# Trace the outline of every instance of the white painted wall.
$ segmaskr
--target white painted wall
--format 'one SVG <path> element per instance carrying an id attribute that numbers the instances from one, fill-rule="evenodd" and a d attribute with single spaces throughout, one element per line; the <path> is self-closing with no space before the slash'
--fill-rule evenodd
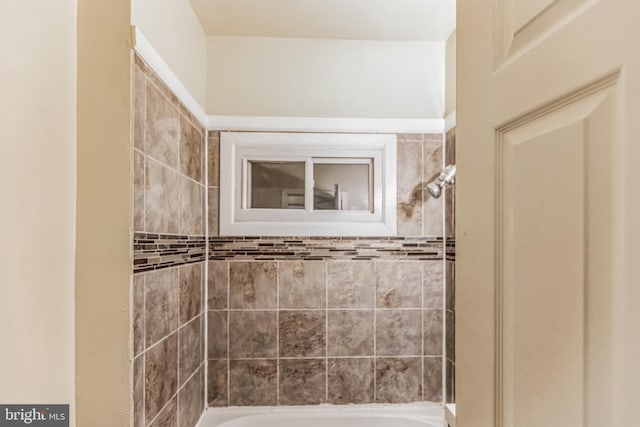
<path id="1" fill-rule="evenodd" d="M 446 43 L 445 81 L 445 117 L 452 113 L 456 110 L 456 31 L 453 31 Z"/>
<path id="2" fill-rule="evenodd" d="M 413 42 L 334 40 L 284 38 L 216 37 L 208 38 L 208 70 L 207 113 L 217 115 L 279 116 L 355 118 L 444 118 L 444 80 L 445 42 Z"/>
<path id="3" fill-rule="evenodd" d="M 74 413 L 74 273 L 75 251 L 76 141 L 76 0 L 60 0 L 52 2 L 37 0 L 1 0 L 0 36 L 4 41 L 0 46 L 0 128 L 3 132 L 0 147 L 0 266 L 0 403 L 70 403 Z"/>
<path id="4" fill-rule="evenodd" d="M 207 45 L 206 36 L 188 0 L 131 0 L 131 22 L 139 29 L 176 75 L 201 107 L 205 108 L 207 93 Z"/>

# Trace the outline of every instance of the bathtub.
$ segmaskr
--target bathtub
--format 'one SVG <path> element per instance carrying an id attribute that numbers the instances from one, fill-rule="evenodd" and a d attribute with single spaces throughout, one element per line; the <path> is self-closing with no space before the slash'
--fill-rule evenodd
<path id="1" fill-rule="evenodd" d="M 369 405 L 353 405 L 337 406 L 331 405 L 309 406 L 279 407 L 248 407 L 210 408 L 203 415 L 197 427 L 442 427 L 446 425 L 444 421 L 444 411 L 442 405 L 427 403 L 394 405 L 389 404 Z"/>

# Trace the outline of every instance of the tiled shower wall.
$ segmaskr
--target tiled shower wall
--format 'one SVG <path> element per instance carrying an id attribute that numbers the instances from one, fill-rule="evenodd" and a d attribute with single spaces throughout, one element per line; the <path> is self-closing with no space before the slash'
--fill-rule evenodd
<path id="1" fill-rule="evenodd" d="M 446 189 L 444 196 L 445 204 L 445 229 L 446 261 L 445 316 L 446 338 L 445 357 L 446 369 L 445 384 L 446 392 L 445 399 L 447 403 L 455 402 L 455 287 L 455 186 Z M 456 142 L 456 132 L 454 128 L 447 132 L 445 140 L 445 164 L 455 164 Z"/>
<path id="2" fill-rule="evenodd" d="M 443 401 L 443 315 L 444 311 L 443 280 L 443 200 L 432 200 L 423 189 L 424 184 L 439 174 L 443 161 L 443 135 L 398 134 L 398 234 L 397 238 L 216 238 L 218 205 L 219 132 L 209 134 L 209 220 L 210 240 L 208 290 L 208 401 L 211 406 L 244 405 L 290 405 L 295 404 L 436 401 Z"/>
<path id="3" fill-rule="evenodd" d="M 180 103 L 177 99 L 140 59 L 136 58 L 134 69 L 134 259 L 132 287 L 133 314 L 132 318 L 134 390 L 134 426 L 167 426 L 194 427 L 205 406 L 205 351 L 204 347 L 205 317 L 204 289 L 206 242 L 204 221 L 205 203 L 205 130 Z"/>

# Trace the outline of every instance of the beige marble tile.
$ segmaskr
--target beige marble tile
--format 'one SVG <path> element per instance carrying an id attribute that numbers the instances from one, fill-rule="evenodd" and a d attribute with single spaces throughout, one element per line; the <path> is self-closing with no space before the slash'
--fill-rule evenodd
<path id="1" fill-rule="evenodd" d="M 134 172 L 133 170 L 134 178 L 134 231 L 144 231 L 144 191 L 145 185 L 144 180 L 145 176 L 144 155 L 140 152 L 134 149 Z"/>
<path id="2" fill-rule="evenodd" d="M 443 261 L 439 260 L 435 260 L 433 261 L 425 261 L 422 263 L 423 269 L 424 301 L 424 308 L 434 308 L 432 309 L 442 308 L 443 302 L 443 290 L 444 284 L 443 265 Z"/>
<path id="3" fill-rule="evenodd" d="M 422 151 L 423 147 L 422 135 L 398 135 L 397 150 L 397 234 L 403 236 L 414 236 L 422 234 L 423 206 L 423 164 L 423 155 Z"/>
<path id="4" fill-rule="evenodd" d="M 145 70 L 147 78 L 150 84 L 152 84 L 155 88 L 157 90 L 167 98 L 171 105 L 172 105 L 177 109 L 179 109 L 180 102 L 178 98 L 151 68 L 147 66 Z"/>
<path id="5" fill-rule="evenodd" d="M 446 164 L 455 164 L 456 160 L 456 129 L 454 128 L 447 132 L 445 138 L 446 142 L 445 159 Z"/>
<path id="6" fill-rule="evenodd" d="M 207 393 L 209 406 L 214 407 L 221 407 L 228 406 L 228 375 L 229 363 L 227 359 L 222 360 L 208 360 L 208 368 Z"/>
<path id="7" fill-rule="evenodd" d="M 194 126 L 194 125 L 182 115 L 180 117 L 180 171 L 185 175 L 203 184 L 204 184 L 202 167 L 204 152 L 204 136 L 199 129 Z"/>
<path id="8" fill-rule="evenodd" d="M 133 111 L 134 133 L 134 147 L 141 150 L 144 150 L 144 142 L 146 127 L 146 80 L 144 72 L 140 67 L 136 66 L 134 69 L 134 102 Z"/>
<path id="9" fill-rule="evenodd" d="M 210 187 L 208 189 L 208 218 L 209 236 L 219 236 L 219 189 Z"/>
<path id="10" fill-rule="evenodd" d="M 178 334 L 179 346 L 179 359 L 178 382 L 180 388 L 185 382 L 204 361 L 203 336 L 202 326 L 203 322 L 201 317 L 193 320 L 180 329 Z"/>
<path id="11" fill-rule="evenodd" d="M 328 368 L 328 402 L 332 404 L 357 404 L 370 403 L 374 401 L 374 358 L 349 358 L 347 359 L 329 359 Z"/>
<path id="12" fill-rule="evenodd" d="M 380 261 L 376 263 L 376 306 L 380 308 L 412 308 L 421 307 L 422 289 L 422 263 L 413 261 L 402 262 L 396 261 Z"/>
<path id="13" fill-rule="evenodd" d="M 150 159 L 145 160 L 145 186 L 144 209 L 145 231 L 157 233 L 179 233 L 179 228 L 180 194 L 179 175 L 175 172 L 164 166 L 160 163 Z"/>
<path id="14" fill-rule="evenodd" d="M 220 131 L 210 131 L 208 139 L 208 185 L 215 187 L 219 186 L 219 165 L 220 143 Z"/>
<path id="15" fill-rule="evenodd" d="M 147 348 L 166 336 L 179 327 L 179 272 L 177 268 L 171 268 L 145 273 L 145 335 Z"/>
<path id="16" fill-rule="evenodd" d="M 275 309 L 277 306 L 277 268 L 275 262 L 230 262 L 230 307 L 233 309 Z"/>
<path id="17" fill-rule="evenodd" d="M 178 399 L 179 427 L 195 427 L 201 415 L 205 408 L 204 395 L 204 367 L 201 367 L 196 373 L 179 392 Z"/>
<path id="18" fill-rule="evenodd" d="M 443 167 L 443 135 L 438 134 L 432 135 L 425 135 L 424 148 L 423 147 L 424 158 L 423 162 L 424 172 L 422 179 L 423 182 L 430 182 L 438 177 Z M 426 236 L 439 237 L 443 236 L 444 230 L 443 230 L 444 196 L 437 199 L 432 198 L 426 190 L 424 193 L 423 217 L 423 229 L 422 234 Z"/>
<path id="19" fill-rule="evenodd" d="M 294 309 L 313 308 L 325 308 L 326 304 L 326 266 L 325 262 L 319 261 L 291 261 L 279 263 L 280 308 L 290 308 Z"/>
<path id="20" fill-rule="evenodd" d="M 179 116 L 177 108 L 148 80 L 146 87 L 146 118 L 145 153 L 159 161 L 171 167 L 176 170 L 180 169 L 179 158 L 180 146 L 179 142 L 180 136 Z"/>
<path id="21" fill-rule="evenodd" d="M 277 404 L 277 364 L 276 360 L 230 360 L 230 384 L 229 395 L 230 405 L 235 406 L 272 406 Z"/>
<path id="22" fill-rule="evenodd" d="M 455 186 L 449 187 L 444 191 L 444 200 L 445 230 L 445 236 L 448 238 L 455 238 Z"/>
<path id="23" fill-rule="evenodd" d="M 446 310 L 446 357 L 451 360 L 455 362 L 455 314 L 451 311 Z"/>
<path id="24" fill-rule="evenodd" d="M 422 345 L 422 333 L 421 329 L 422 315 L 421 310 L 380 310 L 376 312 L 376 354 L 380 356 L 412 356 L 421 355 Z"/>
<path id="25" fill-rule="evenodd" d="M 153 419 L 177 391 L 178 343 L 177 333 L 175 333 L 150 349 L 145 354 L 145 417 L 147 424 Z"/>
<path id="26" fill-rule="evenodd" d="M 443 315 L 442 308 L 438 310 L 424 310 L 424 326 L 423 324 L 424 332 L 424 356 L 431 356 L 442 355 L 443 349 Z"/>
<path id="27" fill-rule="evenodd" d="M 181 175 L 180 180 L 180 190 L 179 194 L 180 200 L 180 224 L 179 229 L 181 234 L 192 235 L 204 235 L 204 226 L 203 222 L 204 208 L 204 187 Z"/>
<path id="28" fill-rule="evenodd" d="M 326 403 L 326 365 L 324 359 L 280 359 L 279 376 L 279 405 L 308 405 Z"/>
<path id="29" fill-rule="evenodd" d="M 225 261 L 209 261 L 208 280 L 208 309 L 212 310 L 227 309 L 228 307 L 228 294 L 229 272 L 229 263 Z"/>
<path id="30" fill-rule="evenodd" d="M 376 362 L 376 394 L 375 399 L 376 403 L 406 403 L 422 401 L 422 358 L 416 357 L 414 358 L 378 358 Z"/>
<path id="31" fill-rule="evenodd" d="M 188 322 L 203 311 L 203 306 L 202 302 L 203 290 L 204 263 L 200 262 L 183 266 L 179 268 L 180 280 L 180 323 Z"/>
<path id="32" fill-rule="evenodd" d="M 177 397 L 174 397 L 166 407 L 162 411 L 149 427 L 177 427 Z"/>
<path id="33" fill-rule="evenodd" d="M 332 310 L 327 313 L 328 319 L 327 344 L 329 356 L 373 356 L 374 352 L 374 314 L 373 310 L 354 310 L 344 311 Z"/>
<path id="34" fill-rule="evenodd" d="M 375 280 L 373 263 L 366 261 L 333 261 L 328 264 L 328 308 L 373 308 L 374 304 Z"/>
<path id="35" fill-rule="evenodd" d="M 455 402 L 455 364 L 451 361 L 447 359 L 446 366 L 447 371 L 446 374 L 446 403 L 451 403 Z"/>
<path id="36" fill-rule="evenodd" d="M 309 357 L 324 356 L 326 347 L 326 313 L 323 311 L 281 311 L 279 314 L 279 357 Z"/>
<path id="37" fill-rule="evenodd" d="M 229 332 L 228 321 L 228 311 L 208 311 L 208 350 L 207 357 L 211 359 L 225 358 L 228 357 L 228 336 Z"/>
<path id="38" fill-rule="evenodd" d="M 132 280 L 133 316 L 132 326 L 133 344 L 133 351 L 135 356 L 141 353 L 145 348 L 144 334 L 145 330 L 144 319 L 145 308 L 144 299 L 144 294 L 145 290 L 144 283 L 144 274 L 134 274 Z"/>
<path id="39" fill-rule="evenodd" d="M 141 355 L 134 360 L 133 373 L 133 427 L 145 427 L 144 412 L 144 356 Z"/>
<path id="40" fill-rule="evenodd" d="M 447 261 L 446 264 L 446 309 L 453 311 L 455 310 L 455 261 Z"/>
<path id="41" fill-rule="evenodd" d="M 442 402 L 442 385 L 443 381 L 442 370 L 442 357 L 424 357 L 424 400 L 432 402 Z"/>
<path id="42" fill-rule="evenodd" d="M 275 357 L 277 352 L 277 312 L 273 311 L 230 311 L 229 328 L 229 352 L 231 358 L 252 358 Z"/>

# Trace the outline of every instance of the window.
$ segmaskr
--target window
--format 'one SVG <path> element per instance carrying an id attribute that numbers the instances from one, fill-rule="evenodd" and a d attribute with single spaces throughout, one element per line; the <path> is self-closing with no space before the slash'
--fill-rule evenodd
<path id="1" fill-rule="evenodd" d="M 396 135 L 272 133 L 242 132 L 222 132 L 221 139 L 220 235 L 302 235 L 314 236 L 328 235 L 373 236 L 396 235 Z"/>

